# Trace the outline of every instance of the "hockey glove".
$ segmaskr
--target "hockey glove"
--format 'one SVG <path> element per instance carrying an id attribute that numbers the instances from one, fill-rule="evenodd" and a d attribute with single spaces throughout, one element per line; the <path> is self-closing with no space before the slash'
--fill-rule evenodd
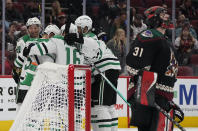
<path id="1" fill-rule="evenodd" d="M 76 33 L 67 33 L 64 38 L 68 45 L 74 45 L 75 43 L 76 42 L 82 44 L 84 43 L 83 35 L 81 34 L 77 35 Z"/>
<path id="2" fill-rule="evenodd" d="M 14 79 L 16 84 L 18 84 L 20 79 L 21 69 L 22 68 L 14 67 L 13 66 L 12 75 L 13 79 Z"/>
<path id="3" fill-rule="evenodd" d="M 23 51 L 23 56 L 27 57 L 29 54 L 31 47 L 35 45 L 34 43 L 31 43 L 29 46 L 24 48 Z"/>
<path id="4" fill-rule="evenodd" d="M 184 119 L 184 114 L 180 107 L 173 102 L 174 101 L 169 101 L 169 103 L 173 109 L 174 111 L 174 117 L 175 121 L 179 123 L 183 121 Z"/>

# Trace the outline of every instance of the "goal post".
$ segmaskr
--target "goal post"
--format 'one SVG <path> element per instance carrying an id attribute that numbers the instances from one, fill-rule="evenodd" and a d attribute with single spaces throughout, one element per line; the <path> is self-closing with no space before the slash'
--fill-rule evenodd
<path id="1" fill-rule="evenodd" d="M 46 63 L 39 65 L 34 79 L 21 107 L 11 128 L 10 131 L 82 131 L 82 130 L 86 131 L 90 131 L 91 109 L 91 69 L 89 66 L 79 65 L 60 65 L 53 63 L 46 62 Z"/>

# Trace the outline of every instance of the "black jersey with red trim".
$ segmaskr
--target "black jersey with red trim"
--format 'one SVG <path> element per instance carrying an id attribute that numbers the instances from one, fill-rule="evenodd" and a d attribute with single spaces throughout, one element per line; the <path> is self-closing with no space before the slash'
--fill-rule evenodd
<path id="1" fill-rule="evenodd" d="M 178 70 L 178 63 L 176 59 L 173 51 L 170 45 L 163 34 L 157 30 L 155 29 L 148 29 L 138 34 L 135 41 L 132 46 L 126 58 L 127 69 L 131 75 L 137 75 L 137 72 L 141 69 L 146 69 L 146 70 L 158 73 L 158 77 L 156 85 L 156 93 L 161 95 L 165 97 L 169 100 L 173 100 L 173 87 L 176 80 L 176 78 Z"/>

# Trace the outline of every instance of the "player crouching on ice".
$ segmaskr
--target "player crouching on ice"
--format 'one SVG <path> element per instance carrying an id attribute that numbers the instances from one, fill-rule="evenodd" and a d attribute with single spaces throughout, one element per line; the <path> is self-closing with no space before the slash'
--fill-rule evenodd
<path id="1" fill-rule="evenodd" d="M 150 28 L 138 34 L 136 39 L 126 58 L 127 68 L 128 71 L 133 77 L 134 86 L 129 89 L 128 94 L 129 102 L 131 103 L 132 107 L 131 125 L 138 127 L 138 131 L 173 131 L 173 126 L 172 122 L 167 119 L 160 111 L 155 108 L 155 103 L 163 109 L 173 118 L 178 122 L 182 122 L 184 115 L 180 108 L 172 102 L 173 98 L 173 89 L 177 74 L 178 70 L 178 64 L 174 54 L 173 50 L 170 45 L 167 41 L 165 35 L 164 35 L 167 28 L 170 27 L 169 16 L 167 13 L 167 10 L 162 7 L 158 6 L 154 6 L 146 10 L 144 13 L 147 19 L 147 23 Z"/>

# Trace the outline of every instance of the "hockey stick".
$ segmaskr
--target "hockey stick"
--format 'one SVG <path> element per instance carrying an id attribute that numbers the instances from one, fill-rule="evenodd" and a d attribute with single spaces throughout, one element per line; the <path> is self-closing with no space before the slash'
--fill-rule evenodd
<path id="1" fill-rule="evenodd" d="M 177 122 L 170 116 L 168 114 L 165 110 L 161 108 L 158 104 L 154 103 L 155 108 L 159 111 L 163 113 L 163 115 L 167 117 L 172 123 L 173 121 L 173 125 L 174 124 L 182 131 L 186 131 L 186 129 L 185 129 Z"/>
<path id="2" fill-rule="evenodd" d="M 167 112 L 160 107 L 160 106 L 155 103 L 154 102 L 154 106 L 158 111 L 163 112 L 161 113 L 165 116 L 182 131 L 186 131 L 183 127 L 170 116 L 169 116 Z M 94 64 L 93 62 L 91 65 L 94 66 L 94 67 L 100 74 L 107 82 L 114 90 L 115 91 L 116 91 L 121 98 L 125 101 L 127 105 L 131 108 L 131 104 L 127 102 L 127 101 L 123 96 L 115 87 L 108 79 Z"/>
<path id="3" fill-rule="evenodd" d="M 131 105 L 124 97 L 117 89 L 105 75 L 93 64 L 95 63 L 91 63 L 91 64 L 98 72 L 106 81 L 113 89 L 115 91 L 116 91 L 117 94 L 124 100 L 127 105 L 131 107 Z M 89 63 L 90 63 L 90 62 L 89 61 Z"/>

